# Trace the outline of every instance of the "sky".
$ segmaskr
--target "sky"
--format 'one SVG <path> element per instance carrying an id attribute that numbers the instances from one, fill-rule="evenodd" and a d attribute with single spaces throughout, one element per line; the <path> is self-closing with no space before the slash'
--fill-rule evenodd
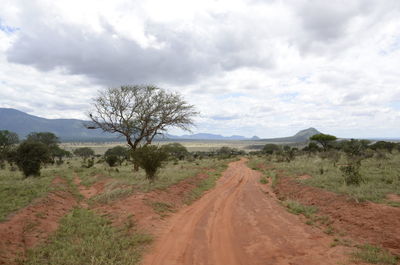
<path id="1" fill-rule="evenodd" d="M 267 137 L 289 136 L 302 129 L 314 127 L 323 132 L 342 137 L 368 138 L 373 137 L 400 137 L 400 0 L 207 0 L 198 1 L 184 0 L 115 0 L 111 1 L 95 0 L 0 0 L 0 107 L 15 108 L 33 115 L 49 118 L 72 118 L 85 119 L 93 99 L 101 89 L 129 84 L 151 84 L 179 93 L 201 113 L 196 118 L 193 133 L 205 132 L 226 135 L 237 135 Z M 170 133 L 181 134 L 185 133 L 173 128 Z"/>

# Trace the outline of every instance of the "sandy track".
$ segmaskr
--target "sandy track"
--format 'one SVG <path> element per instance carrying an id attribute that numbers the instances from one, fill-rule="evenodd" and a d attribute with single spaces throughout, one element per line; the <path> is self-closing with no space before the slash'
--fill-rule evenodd
<path id="1" fill-rule="evenodd" d="M 247 168 L 244 159 L 231 163 L 220 179 L 216 187 L 190 206 L 184 208 L 169 219 L 168 224 L 148 254 L 143 261 L 143 265 L 240 265 L 262 265 L 275 264 L 305 265 L 337 264 L 346 260 L 342 248 L 332 248 L 328 245 L 333 240 L 321 232 L 306 225 L 296 216 L 289 213 L 279 205 L 272 192 L 264 185 L 258 183 L 260 173 Z"/>

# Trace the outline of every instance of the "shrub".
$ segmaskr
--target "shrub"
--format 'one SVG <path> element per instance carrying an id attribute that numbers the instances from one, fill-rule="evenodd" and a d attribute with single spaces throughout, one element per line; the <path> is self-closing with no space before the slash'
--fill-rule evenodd
<path id="1" fill-rule="evenodd" d="M 116 146 L 114 147 L 109 149 L 104 153 L 105 160 L 110 166 L 114 166 L 117 162 L 121 165 L 123 161 L 127 160 L 129 154 L 128 149 L 122 146 Z M 109 163 L 110 161 L 112 164 L 112 165 Z"/>
<path id="2" fill-rule="evenodd" d="M 355 162 L 347 165 L 341 166 L 340 169 L 342 171 L 345 183 L 348 185 L 358 185 L 362 183 L 360 182 L 364 182 L 364 180 L 361 175 L 359 171 L 360 167 L 360 163 L 359 162 Z"/>
<path id="3" fill-rule="evenodd" d="M 36 176 L 40 175 L 40 170 L 42 163 L 49 162 L 50 158 L 49 150 L 45 144 L 38 142 L 24 141 L 26 142 L 21 143 L 19 147 L 17 148 L 16 153 L 16 162 L 18 166 L 23 172 L 26 177 L 31 176 Z"/>
<path id="4" fill-rule="evenodd" d="M 4 165 L 4 161 L 6 160 L 10 161 L 9 159 L 10 153 L 14 151 L 14 147 L 19 141 L 18 135 L 16 133 L 8 131 L 9 130 L 1 130 L 0 133 L 0 165 Z"/>
<path id="5" fill-rule="evenodd" d="M 82 148 L 78 148 L 73 151 L 74 155 L 81 157 L 83 157 L 84 159 L 88 159 L 87 158 L 95 155 L 95 154 L 94 150 L 88 147 L 80 147 Z"/>
<path id="6" fill-rule="evenodd" d="M 94 166 L 94 157 L 91 158 L 86 160 L 86 158 L 83 162 L 82 167 L 86 168 L 90 168 Z"/>
<path id="7" fill-rule="evenodd" d="M 166 152 L 167 152 L 169 156 L 174 158 L 175 159 L 183 160 L 189 153 L 186 147 L 179 143 L 170 143 L 168 144 L 164 145 L 160 148 L 162 149 Z"/>
<path id="8" fill-rule="evenodd" d="M 318 144 L 314 142 L 310 142 L 307 146 L 302 149 L 302 151 L 308 152 L 309 154 L 314 153 L 321 151 L 321 149 L 318 145 Z"/>
<path id="9" fill-rule="evenodd" d="M 105 157 L 105 160 L 107 164 L 111 167 L 115 166 L 119 160 L 118 156 L 114 155 L 109 155 Z"/>
<path id="10" fill-rule="evenodd" d="M 275 152 L 280 150 L 280 147 L 278 145 L 274 144 L 267 144 L 263 147 L 262 151 L 263 153 L 268 154 L 273 154 Z"/>
<path id="11" fill-rule="evenodd" d="M 54 134 L 50 132 L 31 132 L 27 137 L 27 141 L 35 142 L 39 142 L 45 144 L 46 146 L 57 145 L 59 142 L 59 138 Z"/>
<path id="12" fill-rule="evenodd" d="M 135 163 L 145 170 L 147 179 L 151 182 L 154 182 L 157 172 L 162 165 L 163 162 L 168 159 L 168 155 L 165 151 L 158 147 L 153 145 L 146 145 L 148 146 L 141 147 L 137 149 L 132 153 L 132 157 Z"/>
<path id="13" fill-rule="evenodd" d="M 393 149 L 396 147 L 396 143 L 383 141 L 379 141 L 369 146 L 374 150 L 385 150 L 389 152 L 390 153 L 392 153 Z"/>

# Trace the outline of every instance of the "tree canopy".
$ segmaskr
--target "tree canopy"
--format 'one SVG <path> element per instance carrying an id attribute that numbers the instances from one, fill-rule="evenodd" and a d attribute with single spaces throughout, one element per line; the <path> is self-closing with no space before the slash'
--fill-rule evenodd
<path id="1" fill-rule="evenodd" d="M 116 88 L 109 88 L 99 92 L 93 103 L 93 111 L 89 112 L 91 123 L 86 126 L 89 128 L 99 128 L 106 132 L 117 133 L 125 137 L 129 146 L 134 150 L 142 144 L 146 145 L 151 143 L 154 138 L 157 134 L 163 134 L 168 127 L 177 127 L 187 131 L 193 124 L 192 118 L 198 113 L 194 110 L 194 106 L 190 105 L 184 100 L 180 94 L 168 92 L 158 87 L 150 85 L 130 85 Z"/>
<path id="2" fill-rule="evenodd" d="M 327 150 L 329 146 L 329 144 L 335 141 L 336 141 L 337 137 L 332 135 L 326 134 L 324 134 L 320 133 L 322 134 L 316 134 L 310 137 L 310 140 L 316 141 L 317 142 L 323 146 L 324 150 Z"/>
<path id="3" fill-rule="evenodd" d="M 0 133 L 0 152 L 2 152 L 4 151 L 11 146 L 16 144 L 19 143 L 19 138 L 17 134 L 13 132 L 11 132 L 7 130 L 1 130 Z"/>
<path id="4" fill-rule="evenodd" d="M 188 154 L 189 153 L 186 147 L 179 143 L 171 143 L 161 146 L 161 149 L 168 153 L 169 155 L 170 156 L 176 159 L 184 159 Z"/>
<path id="5" fill-rule="evenodd" d="M 275 152 L 280 150 L 280 147 L 278 145 L 274 144 L 268 144 L 264 145 L 264 146 L 262 150 L 263 153 L 269 154 L 273 154 Z"/>
<path id="6" fill-rule="evenodd" d="M 26 177 L 31 176 L 36 176 L 40 175 L 40 168 L 43 163 L 49 162 L 50 158 L 49 148 L 44 144 L 40 142 L 34 141 L 23 141 L 18 147 L 16 151 L 16 161 L 18 166 L 23 172 Z"/>
<path id="7" fill-rule="evenodd" d="M 77 156 L 85 158 L 85 159 L 91 156 L 94 156 L 95 154 L 94 150 L 89 147 L 80 147 L 82 148 L 78 148 L 73 151 L 73 154 Z"/>
<path id="8" fill-rule="evenodd" d="M 28 135 L 26 140 L 28 141 L 39 142 L 44 144 L 49 147 L 49 146 L 53 145 L 57 145 L 59 143 L 59 139 L 54 133 L 48 132 L 33 132 Z"/>

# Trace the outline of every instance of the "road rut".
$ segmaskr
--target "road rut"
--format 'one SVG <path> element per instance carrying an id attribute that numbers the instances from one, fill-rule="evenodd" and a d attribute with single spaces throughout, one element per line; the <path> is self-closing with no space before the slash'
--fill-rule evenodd
<path id="1" fill-rule="evenodd" d="M 333 248 L 329 246 L 333 239 L 316 229 L 308 226 L 301 221 L 299 217 L 288 213 L 278 202 L 268 186 L 259 183 L 260 173 L 247 167 L 245 158 L 238 161 L 232 162 L 219 180 L 215 188 L 191 205 L 184 208 L 170 218 L 165 228 L 143 261 L 142 265 L 261 265 L 287 265 L 318 265 L 323 264 L 327 265 L 342 263 L 347 259 L 340 247 Z"/>

